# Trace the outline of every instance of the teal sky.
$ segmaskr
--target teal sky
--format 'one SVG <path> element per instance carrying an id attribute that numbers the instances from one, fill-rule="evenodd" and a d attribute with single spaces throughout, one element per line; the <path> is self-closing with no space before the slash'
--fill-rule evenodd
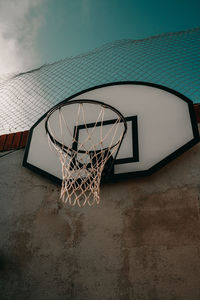
<path id="1" fill-rule="evenodd" d="M 87 52 L 104 44 L 113 41 L 123 39 L 139 39 L 163 33 L 179 31 L 194 28 L 200 26 L 200 0 L 104 0 L 0 0 L 0 75 L 7 73 L 17 72 L 35 68 L 43 64 L 53 62 L 71 56 L 75 56 L 79 54 Z"/>
<path id="2" fill-rule="evenodd" d="M 40 51 L 41 57 L 45 62 L 50 62 L 89 51 L 108 42 L 121 39 L 139 39 L 163 33 L 183 30 L 200 26 L 200 0 L 170 0 L 166 1 L 158 0 L 91 0 L 46 0 L 40 8 L 43 12 L 44 18 L 43 24 L 39 31 L 37 39 L 38 50 Z"/>

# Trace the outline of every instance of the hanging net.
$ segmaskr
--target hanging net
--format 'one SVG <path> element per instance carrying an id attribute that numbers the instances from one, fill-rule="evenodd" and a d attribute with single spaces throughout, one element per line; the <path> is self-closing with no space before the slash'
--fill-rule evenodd
<path id="1" fill-rule="evenodd" d="M 64 59 L 54 63 L 45 65 L 37 69 L 28 72 L 6 76 L 0 79 L 0 97 L 1 101 L 0 120 L 0 134 L 29 130 L 32 125 L 44 114 L 57 104 L 69 97 L 77 93 L 89 88 L 107 83 L 129 81 L 143 81 L 163 85 L 185 95 L 195 103 L 200 103 L 200 76 L 199 72 L 200 68 L 200 27 L 179 32 L 163 34 L 138 40 L 124 40 L 112 42 L 85 54 L 74 57 Z"/>
<path id="2" fill-rule="evenodd" d="M 49 145 L 52 150 L 56 150 L 62 167 L 62 179 L 61 198 L 63 202 L 72 206 L 77 205 L 82 208 L 86 203 L 90 206 L 95 204 L 99 204 L 100 198 L 100 184 L 103 177 L 109 176 L 114 170 L 114 161 L 126 132 L 127 128 L 126 122 L 122 114 L 117 110 L 111 106 L 95 100 L 73 100 L 56 107 L 49 112 L 46 118 L 45 126 L 49 141 Z M 92 119 L 96 121 L 92 122 L 87 121 Z"/>

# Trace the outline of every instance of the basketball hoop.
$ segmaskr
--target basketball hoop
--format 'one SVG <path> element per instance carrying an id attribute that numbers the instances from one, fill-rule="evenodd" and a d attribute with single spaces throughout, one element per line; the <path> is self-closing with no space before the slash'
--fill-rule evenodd
<path id="1" fill-rule="evenodd" d="M 58 154 L 62 169 L 62 185 L 60 197 L 64 203 L 74 206 L 75 204 L 82 208 L 87 202 L 89 206 L 100 203 L 100 185 L 102 176 L 109 176 L 114 167 L 114 162 L 122 142 L 127 130 L 127 124 L 125 119 L 121 113 L 113 107 L 100 101 L 80 99 L 82 100 L 73 100 L 61 103 L 48 112 L 46 119 L 45 126 L 48 137 L 50 147 L 55 149 Z M 92 115 L 94 121 L 89 123 Z M 88 115 L 91 117 L 88 120 Z M 68 117 L 66 112 L 68 112 Z"/>

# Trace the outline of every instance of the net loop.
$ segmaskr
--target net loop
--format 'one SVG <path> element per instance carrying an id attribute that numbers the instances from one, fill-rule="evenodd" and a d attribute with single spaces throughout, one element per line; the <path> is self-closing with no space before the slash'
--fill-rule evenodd
<path id="1" fill-rule="evenodd" d="M 100 202 L 100 185 L 102 176 L 108 176 L 112 174 L 114 170 L 114 161 L 118 152 L 127 130 L 127 124 L 125 118 L 118 110 L 111 106 L 99 101 L 85 99 L 87 100 L 72 100 L 57 106 L 47 114 L 45 125 L 49 143 L 57 153 L 61 164 L 62 174 L 62 185 L 60 197 L 63 203 L 73 206 L 78 205 L 80 208 L 87 204 L 91 206 Z M 73 131 L 63 111 L 68 105 L 75 106 L 73 119 L 75 120 Z M 96 120 L 92 123 L 88 123 L 88 112 L 91 106 L 95 106 Z M 52 117 L 56 113 L 58 114 L 59 134 L 55 131 Z M 80 129 L 86 134 L 81 141 L 80 137 Z M 111 120 L 107 119 L 108 115 L 116 116 Z M 70 145 L 65 144 L 70 140 Z"/>

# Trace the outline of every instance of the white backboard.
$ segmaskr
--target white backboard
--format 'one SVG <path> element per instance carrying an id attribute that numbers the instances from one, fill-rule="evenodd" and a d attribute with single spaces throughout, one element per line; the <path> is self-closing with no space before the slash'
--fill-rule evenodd
<path id="1" fill-rule="evenodd" d="M 63 103 L 73 100 L 84 99 L 90 99 L 100 101 L 110 105 L 114 107 L 121 112 L 126 119 L 128 127 L 127 133 L 123 141 L 115 162 L 113 179 L 145 175 L 149 175 L 199 142 L 199 135 L 192 102 L 184 96 L 165 87 L 149 83 L 131 82 L 123 82 L 121 83 L 106 84 L 78 93 L 63 101 Z M 58 181 L 62 179 L 61 168 L 60 162 L 56 153 L 49 146 L 48 140 L 45 128 L 46 114 L 30 129 L 29 139 L 24 158 L 24 166 L 34 170 L 51 178 Z M 95 122 L 97 115 L 94 107 L 89 106 L 85 117 L 87 123 Z M 73 110 L 68 109 L 71 106 L 66 106 L 64 111 L 65 116 L 71 125 L 73 130 L 75 120 Z M 107 120 L 112 120 L 115 116 L 112 114 L 107 116 Z M 80 131 L 80 138 L 84 138 L 84 129 Z M 58 118 L 55 117 L 54 124 L 58 123 Z M 56 129 L 58 125 L 54 125 L 55 133 L 59 131 Z M 108 130 L 108 125 L 105 124 L 104 131 Z"/>

